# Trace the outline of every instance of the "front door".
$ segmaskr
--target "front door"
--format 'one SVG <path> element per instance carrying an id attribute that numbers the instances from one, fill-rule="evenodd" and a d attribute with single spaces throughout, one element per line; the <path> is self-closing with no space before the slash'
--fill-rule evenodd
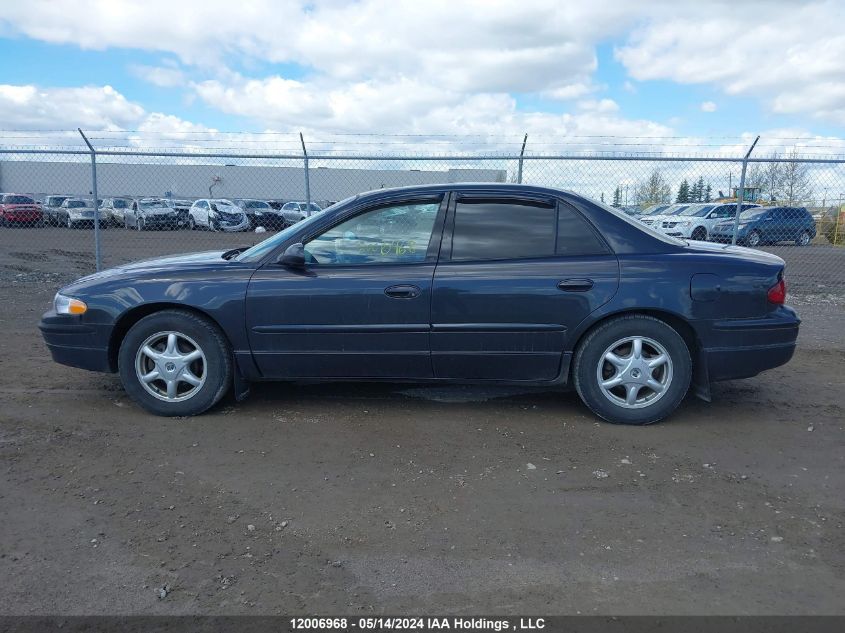
<path id="1" fill-rule="evenodd" d="M 612 297 L 618 287 L 618 261 L 588 222 L 573 208 L 556 200 L 460 195 L 450 209 L 439 262 L 434 279 L 432 314 L 432 355 L 435 377 L 543 381 L 556 379 L 561 370 L 562 355 L 571 332 L 585 317 Z"/>
<path id="2" fill-rule="evenodd" d="M 303 270 L 289 269 L 275 263 L 264 265 L 251 279 L 246 304 L 246 322 L 253 355 L 260 370 L 267 378 L 311 377 L 432 378 L 430 351 L 430 320 L 431 288 L 445 213 L 442 194 L 392 202 L 363 210 L 305 241 L 306 266 Z"/>

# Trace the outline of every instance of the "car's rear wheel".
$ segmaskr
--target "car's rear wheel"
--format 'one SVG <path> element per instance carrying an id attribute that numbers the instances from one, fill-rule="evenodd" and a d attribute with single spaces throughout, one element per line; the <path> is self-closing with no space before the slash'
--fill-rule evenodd
<path id="1" fill-rule="evenodd" d="M 811 238 L 809 231 L 803 231 L 796 240 L 796 246 L 806 246 L 810 244 Z"/>
<path id="2" fill-rule="evenodd" d="M 190 416 L 200 414 L 218 402 L 228 390 L 232 382 L 232 358 L 228 343 L 219 328 L 207 319 L 191 312 L 180 310 L 165 310 L 143 318 L 130 329 L 120 346 L 118 362 L 121 379 L 128 395 L 152 414 L 167 416 Z"/>
<path id="3" fill-rule="evenodd" d="M 684 340 L 673 328 L 663 321 L 646 315 L 631 315 L 613 319 L 597 327 L 587 335 L 576 352 L 573 374 L 575 387 L 582 400 L 596 414 L 609 422 L 621 424 L 642 425 L 656 422 L 673 413 L 688 391 L 692 372 L 690 353 Z"/>

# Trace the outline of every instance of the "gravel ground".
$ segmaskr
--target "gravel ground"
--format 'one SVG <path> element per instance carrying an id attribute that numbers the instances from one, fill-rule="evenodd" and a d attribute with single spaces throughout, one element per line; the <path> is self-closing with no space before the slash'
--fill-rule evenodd
<path id="1" fill-rule="evenodd" d="M 58 284 L 91 268 L 91 254 L 77 242 L 61 245 L 69 232 L 47 229 L 37 252 L 0 230 L 0 315 L 6 336 L 0 357 L 0 508 L 0 577 L 4 578 L 0 614 L 222 614 L 436 612 L 675 614 L 845 614 L 845 435 L 843 301 L 825 289 L 791 297 L 805 320 L 798 350 L 791 364 L 752 379 L 716 385 L 712 405 L 689 398 L 669 421 L 642 429 L 598 423 L 572 394 L 523 389 L 400 385 L 260 385 L 245 403 L 226 402 L 201 418 L 170 420 L 148 416 L 126 398 L 116 378 L 52 364 L 35 326 Z M 187 251 L 220 242 L 220 235 L 193 234 Z M 141 241 L 124 246 L 126 259 L 144 255 Z M 244 236 L 222 236 L 236 245 Z"/>

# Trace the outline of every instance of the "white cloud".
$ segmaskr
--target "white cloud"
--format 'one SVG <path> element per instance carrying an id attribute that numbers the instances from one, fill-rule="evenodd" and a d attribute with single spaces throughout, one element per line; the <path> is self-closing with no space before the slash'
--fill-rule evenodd
<path id="1" fill-rule="evenodd" d="M 705 101 L 700 104 L 700 110 L 704 112 L 711 113 L 717 111 L 717 104 L 712 101 Z"/>
<path id="2" fill-rule="evenodd" d="M 44 89 L 31 85 L 5 85 L 0 85 L 0 118 L 5 126 L 11 129 L 26 130 L 86 127 L 90 129 L 101 129 L 122 128 L 138 122 L 144 114 L 144 109 L 139 105 L 131 102 L 110 86 L 94 86 Z"/>
<path id="3" fill-rule="evenodd" d="M 185 85 L 186 81 L 185 74 L 179 69 L 174 67 L 141 65 L 131 65 L 129 69 L 135 75 L 151 84 L 160 87 L 176 87 Z"/>
<path id="4" fill-rule="evenodd" d="M 634 32 L 627 44 L 616 49 L 616 57 L 636 80 L 669 80 L 684 84 L 704 83 L 717 85 L 727 93 L 762 98 L 771 110 L 779 113 L 804 114 L 845 124 L 845 67 L 841 62 L 845 54 L 845 36 L 839 26 L 845 18 L 845 4 L 830 0 L 810 2 L 689 3 L 680 6 L 665 17 L 654 17 Z"/>

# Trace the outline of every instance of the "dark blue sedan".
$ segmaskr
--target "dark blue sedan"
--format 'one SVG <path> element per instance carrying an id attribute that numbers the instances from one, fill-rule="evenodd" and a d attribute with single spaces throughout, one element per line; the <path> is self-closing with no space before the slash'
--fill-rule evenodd
<path id="1" fill-rule="evenodd" d="M 242 399 L 253 381 L 273 380 L 359 380 L 510 383 L 574 387 L 590 410 L 610 422 L 646 425 L 670 414 L 690 390 L 707 400 L 711 381 L 749 377 L 787 362 L 793 354 L 800 321 L 793 310 L 785 306 L 784 261 L 774 255 L 746 248 L 687 242 L 659 234 L 612 208 L 564 191 L 523 185 L 455 184 L 375 191 L 352 197 L 249 248 L 175 256 L 135 263 L 88 276 L 61 289 L 39 326 L 55 361 L 90 370 L 119 373 L 128 394 L 151 413 L 170 416 L 197 415 L 215 404 L 231 389 Z"/>

